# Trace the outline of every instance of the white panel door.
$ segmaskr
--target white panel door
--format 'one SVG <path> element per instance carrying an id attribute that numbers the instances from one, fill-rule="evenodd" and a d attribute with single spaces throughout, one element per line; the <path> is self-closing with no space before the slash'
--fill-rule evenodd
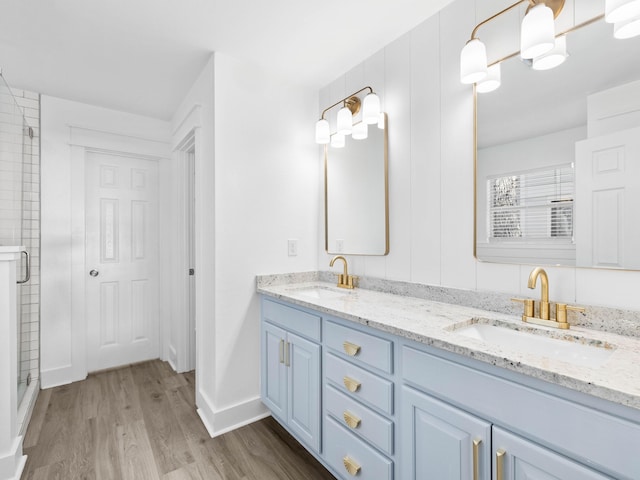
<path id="1" fill-rule="evenodd" d="M 637 220 L 638 210 L 640 203 L 640 127 L 584 140 L 576 143 L 576 187 L 575 220 L 576 262 L 577 266 L 598 266 L 602 267 L 636 269 L 640 268 L 640 224 Z"/>
<path id="2" fill-rule="evenodd" d="M 159 357 L 158 279 L 158 165 L 156 161 L 121 155 L 86 152 L 86 198 L 85 209 L 87 286 L 86 291 L 87 362 L 89 372 Z"/>

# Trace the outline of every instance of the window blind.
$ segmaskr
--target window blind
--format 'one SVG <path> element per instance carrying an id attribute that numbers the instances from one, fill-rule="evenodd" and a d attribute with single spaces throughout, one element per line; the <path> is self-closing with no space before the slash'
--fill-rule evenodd
<path id="1" fill-rule="evenodd" d="M 490 224 L 488 229 L 490 241 L 521 241 L 546 239 L 550 241 L 573 241 L 573 216 L 575 191 L 574 184 L 574 163 L 534 170 L 515 172 L 495 177 L 488 178 L 488 219 Z"/>

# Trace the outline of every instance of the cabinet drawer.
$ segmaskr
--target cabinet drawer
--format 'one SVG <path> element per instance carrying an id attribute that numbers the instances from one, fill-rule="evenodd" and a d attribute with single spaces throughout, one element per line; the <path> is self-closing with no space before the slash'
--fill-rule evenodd
<path id="1" fill-rule="evenodd" d="M 351 398 L 339 392 L 331 386 L 327 386 L 325 395 L 326 407 L 327 412 L 334 417 L 342 425 L 371 443 L 382 451 L 390 455 L 393 455 L 393 422 L 378 414 Z M 348 420 L 352 423 L 353 427 L 347 424 Z"/>
<path id="2" fill-rule="evenodd" d="M 325 457 L 330 466 L 345 479 L 353 477 L 364 480 L 393 480 L 393 462 L 344 429 L 329 417 L 325 417 Z M 350 473 L 345 465 L 345 457 L 355 467 L 359 469 Z"/>
<path id="3" fill-rule="evenodd" d="M 360 331 L 331 322 L 326 322 L 324 335 L 326 345 L 335 350 L 350 356 L 370 366 L 381 370 L 387 373 L 392 373 L 392 342 Z"/>
<path id="4" fill-rule="evenodd" d="M 388 414 L 393 414 L 393 383 L 339 358 L 332 354 L 326 354 L 325 359 L 326 377 L 338 386 L 339 390 L 345 393 L 352 398 L 356 398 L 369 404 Z M 352 388 L 348 389 L 346 385 L 350 381 L 354 382 Z"/>
<path id="5" fill-rule="evenodd" d="M 276 325 L 278 325 L 290 331 L 319 342 L 321 339 L 321 317 L 263 298 L 262 309 L 262 313 L 264 320 Z"/>

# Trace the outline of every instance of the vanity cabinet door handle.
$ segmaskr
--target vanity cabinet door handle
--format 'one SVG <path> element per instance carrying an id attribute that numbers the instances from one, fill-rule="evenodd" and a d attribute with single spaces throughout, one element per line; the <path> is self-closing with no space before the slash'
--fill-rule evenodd
<path id="1" fill-rule="evenodd" d="M 504 457 L 506 453 L 506 451 L 502 449 L 498 449 L 496 452 L 496 480 L 504 480 Z"/>
<path id="2" fill-rule="evenodd" d="M 360 352 L 361 348 L 360 346 L 350 342 L 344 340 L 343 344 L 343 348 L 346 354 L 350 356 L 355 356 Z"/>
<path id="3" fill-rule="evenodd" d="M 344 411 L 343 416 L 345 422 L 350 428 L 354 429 L 358 428 L 361 422 L 361 419 L 355 415 L 348 411 Z"/>
<path id="4" fill-rule="evenodd" d="M 280 339 L 279 346 L 279 361 L 281 364 L 284 363 L 284 339 Z"/>
<path id="5" fill-rule="evenodd" d="M 285 366 L 289 367 L 290 365 L 290 348 L 291 344 L 289 342 L 285 342 Z"/>
<path id="6" fill-rule="evenodd" d="M 479 480 L 479 451 L 482 440 L 480 439 L 474 439 L 473 442 L 473 480 Z"/>
<path id="7" fill-rule="evenodd" d="M 346 375 L 343 379 L 344 386 L 351 392 L 354 393 L 359 390 L 360 386 L 361 388 L 361 383 L 347 376 Z"/>
<path id="8" fill-rule="evenodd" d="M 348 456 L 343 457 L 343 463 L 345 467 L 345 468 L 350 475 L 355 476 L 360 472 L 361 468 L 361 466 L 354 460 Z"/>

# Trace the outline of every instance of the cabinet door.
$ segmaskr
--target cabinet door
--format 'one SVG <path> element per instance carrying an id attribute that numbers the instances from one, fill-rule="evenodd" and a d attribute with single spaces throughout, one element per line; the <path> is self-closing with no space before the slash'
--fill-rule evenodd
<path id="1" fill-rule="evenodd" d="M 320 445 L 320 422 L 321 418 L 320 405 L 320 346 L 288 332 L 288 352 L 284 355 L 289 359 L 288 398 L 288 424 L 291 430 L 318 453 Z"/>
<path id="2" fill-rule="evenodd" d="M 490 476 L 490 454 L 491 424 L 467 413 L 404 385 L 402 391 L 401 430 L 402 478 L 414 480 L 433 479 L 462 480 L 488 480 Z"/>
<path id="3" fill-rule="evenodd" d="M 601 474 L 554 452 L 499 428 L 494 426 L 493 431 L 494 479 L 499 480 L 600 480 L 611 478 Z"/>
<path id="4" fill-rule="evenodd" d="M 270 409 L 273 414 L 285 422 L 287 419 L 287 368 L 284 361 L 285 348 L 286 344 L 286 333 L 284 330 L 264 321 L 262 327 L 262 356 L 261 375 L 262 379 L 261 390 L 263 403 Z"/>

